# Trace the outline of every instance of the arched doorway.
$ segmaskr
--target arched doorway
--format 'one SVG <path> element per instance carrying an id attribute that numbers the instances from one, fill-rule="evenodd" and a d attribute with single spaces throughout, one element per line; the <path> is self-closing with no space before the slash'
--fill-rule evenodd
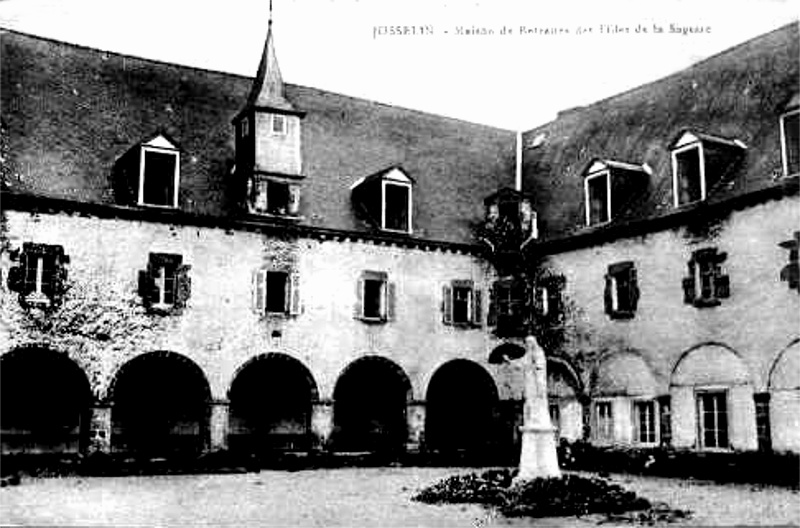
<path id="1" fill-rule="evenodd" d="M 169 352 L 153 352 L 137 356 L 122 366 L 112 382 L 109 392 L 113 404 L 112 413 L 112 450 L 133 452 L 146 456 L 161 456 L 181 454 L 195 454 L 204 448 L 208 434 L 208 404 L 210 400 L 210 390 L 204 373 L 195 363 L 180 354 Z"/>
<path id="2" fill-rule="evenodd" d="M 478 453 L 497 441 L 498 437 L 495 416 L 498 399 L 498 392 L 493 379 L 483 367 L 469 360 L 457 359 L 448 362 L 437 369 L 430 381 L 426 401 L 426 444 L 429 449 L 435 451 L 463 451 Z"/>
<path id="3" fill-rule="evenodd" d="M 309 370 L 299 361 L 287 355 L 271 353 L 254 358 L 244 365 L 235 376 L 229 392 L 231 420 L 229 443 L 230 448 L 238 451 L 261 454 L 271 450 L 308 450 L 311 445 L 310 422 L 313 402 L 318 398 L 317 387 Z"/>
<path id="4" fill-rule="evenodd" d="M 411 396 L 411 384 L 406 375 L 400 367 L 388 359 L 376 356 L 368 356 L 356 360 L 345 369 L 337 381 L 334 391 L 334 432 L 332 441 L 334 449 L 341 451 L 402 451 L 407 437 L 406 406 Z"/>
<path id="5" fill-rule="evenodd" d="M 89 409 L 92 397 L 89 382 L 83 370 L 65 354 L 42 348 L 25 348 L 9 352 L 0 358 L 0 433 L 3 454 L 24 452 L 33 453 L 57 452 L 62 453 L 78 452 L 88 429 Z"/>

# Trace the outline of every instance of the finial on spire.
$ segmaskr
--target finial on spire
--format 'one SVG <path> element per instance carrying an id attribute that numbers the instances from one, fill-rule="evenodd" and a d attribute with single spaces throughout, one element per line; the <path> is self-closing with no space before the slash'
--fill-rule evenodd
<path id="1" fill-rule="evenodd" d="M 269 0 L 269 18 L 268 23 L 270 27 L 272 25 L 273 17 L 273 4 L 272 0 Z"/>

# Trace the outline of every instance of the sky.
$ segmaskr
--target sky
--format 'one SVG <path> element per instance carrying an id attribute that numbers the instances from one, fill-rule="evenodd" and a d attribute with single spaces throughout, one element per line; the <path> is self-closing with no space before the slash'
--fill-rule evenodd
<path id="1" fill-rule="evenodd" d="M 513 130 L 526 130 L 553 120 L 559 111 L 594 102 L 673 73 L 732 46 L 798 19 L 800 0 L 660 0 L 656 2 L 621 0 L 496 0 L 492 1 L 410 0 L 273 0 L 273 28 L 278 58 L 284 81 Z M 183 1 L 179 0 L 0 0 L 0 27 L 129 55 L 250 76 L 255 75 L 267 30 L 270 0 Z"/>

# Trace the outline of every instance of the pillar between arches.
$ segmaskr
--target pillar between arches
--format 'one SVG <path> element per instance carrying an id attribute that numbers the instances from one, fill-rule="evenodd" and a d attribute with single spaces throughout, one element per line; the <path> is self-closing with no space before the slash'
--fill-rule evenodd
<path id="1" fill-rule="evenodd" d="M 228 438 L 230 426 L 229 416 L 230 410 L 230 402 L 223 400 L 210 402 L 210 438 L 209 447 L 210 451 L 215 451 L 226 450 L 228 447 Z"/>
<path id="2" fill-rule="evenodd" d="M 415 453 L 423 450 L 425 441 L 424 435 L 426 418 L 426 404 L 422 401 L 414 401 L 408 403 L 406 412 L 408 437 L 406 443 L 406 452 Z"/>
<path id="3" fill-rule="evenodd" d="M 111 449 L 111 437 L 112 427 L 111 408 L 110 404 L 96 404 L 90 410 L 89 437 L 88 453 L 110 453 Z"/>
<path id="4" fill-rule="evenodd" d="M 333 417 L 333 402 L 329 400 L 314 402 L 312 408 L 311 424 L 312 440 L 312 449 L 316 451 L 327 451 L 330 446 L 330 441 L 334 426 Z"/>

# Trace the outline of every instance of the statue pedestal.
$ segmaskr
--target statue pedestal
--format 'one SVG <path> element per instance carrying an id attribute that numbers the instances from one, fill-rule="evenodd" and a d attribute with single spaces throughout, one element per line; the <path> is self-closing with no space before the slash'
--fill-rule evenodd
<path id="1" fill-rule="evenodd" d="M 554 433 L 555 429 L 551 426 L 521 426 L 520 430 L 522 435 L 521 440 L 521 450 L 519 468 L 519 472 L 514 482 L 518 482 L 538 478 L 559 477 L 561 474 L 558 463 Z"/>

